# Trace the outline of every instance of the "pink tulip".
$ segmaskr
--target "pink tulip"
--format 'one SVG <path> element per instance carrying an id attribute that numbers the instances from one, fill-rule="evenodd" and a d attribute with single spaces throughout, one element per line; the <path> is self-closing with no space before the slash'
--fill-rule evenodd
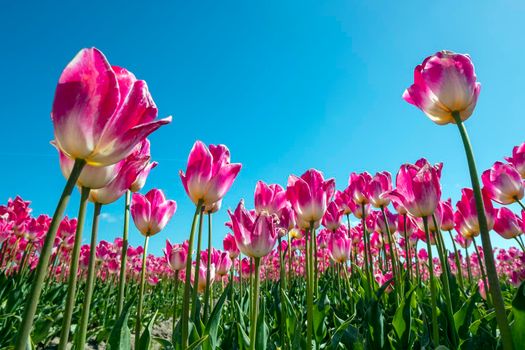
<path id="1" fill-rule="evenodd" d="M 180 171 L 180 176 L 186 192 L 192 201 L 197 204 L 201 201 L 203 205 L 208 205 L 216 202 L 223 198 L 232 185 L 241 168 L 241 164 L 235 163 L 230 163 L 230 153 L 227 147 L 223 145 L 210 145 L 209 149 L 200 141 L 196 141 L 190 153 L 188 160 L 186 173 Z"/>
<path id="2" fill-rule="evenodd" d="M 484 172 L 481 177 L 485 189 L 486 189 L 489 196 L 492 200 L 505 205 L 510 204 L 522 199 L 524 196 L 524 186 L 519 172 L 513 165 L 500 162 L 496 162 L 492 167 Z"/>
<path id="3" fill-rule="evenodd" d="M 333 195 L 335 190 L 335 183 L 334 179 L 325 180 L 322 173 L 314 169 L 310 169 L 299 177 L 291 174 L 288 180 L 287 193 L 288 199 L 292 206 L 296 214 L 299 227 L 306 229 L 312 224 L 317 228 L 327 208 L 328 203 Z"/>
<path id="4" fill-rule="evenodd" d="M 284 233 L 285 234 L 296 226 L 296 222 L 295 213 L 291 207 L 287 206 L 285 206 L 280 210 L 278 214 L 279 220 L 279 224 L 278 226 L 283 229 Z"/>
<path id="5" fill-rule="evenodd" d="M 138 230 L 145 236 L 151 236 L 161 231 L 167 224 L 175 212 L 177 207 L 176 202 L 172 200 L 166 200 L 164 193 L 158 189 L 151 189 L 145 196 L 139 193 L 134 193 L 132 197 L 131 212 L 133 219 Z"/>
<path id="6" fill-rule="evenodd" d="M 232 266 L 232 261 L 230 257 L 228 252 L 220 252 L 219 256 L 218 257 L 216 265 L 215 263 L 216 269 L 216 274 L 220 276 L 222 276 L 227 275 Z"/>
<path id="7" fill-rule="evenodd" d="M 277 237 L 277 231 L 274 222 L 274 218 L 265 212 L 258 214 L 249 211 L 244 208 L 244 202 L 241 200 L 234 213 L 229 212 L 233 225 L 233 230 L 236 243 L 242 253 L 253 258 L 260 258 L 269 254 L 275 244 Z"/>
<path id="8" fill-rule="evenodd" d="M 335 262 L 339 263 L 343 263 L 349 260 L 351 255 L 352 243 L 350 239 L 348 238 L 346 234 L 335 233 L 330 235 L 330 238 L 328 242 L 328 247 L 330 255 Z"/>
<path id="9" fill-rule="evenodd" d="M 456 230 L 466 238 L 470 239 L 477 236 L 480 232 L 476 205 L 473 190 L 465 187 L 462 191 L 462 195 L 461 200 L 457 202 L 456 207 L 457 210 L 454 217 L 455 225 Z M 494 223 L 494 218 L 496 214 L 489 196 L 486 189 L 482 189 L 483 200 L 487 222 L 488 230 L 492 230 Z"/>
<path id="10" fill-rule="evenodd" d="M 472 239 L 466 237 L 459 232 L 454 238 L 455 242 L 457 243 L 464 249 L 468 248 L 471 244 L 472 243 Z"/>
<path id="11" fill-rule="evenodd" d="M 235 259 L 239 256 L 240 252 L 240 251 L 235 240 L 235 237 L 231 234 L 227 234 L 223 240 L 223 246 L 224 250 L 228 252 L 231 259 Z"/>
<path id="12" fill-rule="evenodd" d="M 387 222 L 390 233 L 394 234 L 397 228 L 398 215 L 393 213 L 388 210 L 388 208 L 385 208 L 385 213 L 387 220 Z M 375 228 L 379 231 L 384 235 L 388 234 L 387 233 L 387 229 L 386 231 L 387 225 L 385 223 L 384 217 L 380 211 L 377 211 L 375 215 Z"/>
<path id="13" fill-rule="evenodd" d="M 341 225 L 341 220 L 343 213 L 339 208 L 336 202 L 332 201 L 333 202 L 330 202 L 326 211 L 322 219 L 322 223 L 324 227 L 325 227 L 332 232 L 337 230 Z"/>
<path id="14" fill-rule="evenodd" d="M 449 231 L 453 229 L 454 227 L 454 212 L 452 206 L 451 199 L 449 198 L 448 200 L 439 202 L 439 212 L 440 210 L 442 220 L 441 221 L 441 230 L 444 231 Z"/>
<path id="15" fill-rule="evenodd" d="M 392 190 L 392 185 L 391 174 L 385 171 L 376 173 L 375 175 L 368 184 L 367 189 L 367 196 L 370 202 L 374 207 L 379 208 L 388 206 L 391 200 L 385 195 Z"/>
<path id="16" fill-rule="evenodd" d="M 166 239 L 166 246 L 163 251 L 167 262 L 170 267 L 175 271 L 179 271 L 185 268 L 188 254 L 188 242 L 186 241 L 182 244 L 174 244 L 172 245 L 170 241 Z"/>
<path id="17" fill-rule="evenodd" d="M 513 149 L 512 156 L 510 157 L 505 157 L 505 159 L 517 169 L 523 179 L 525 179 L 525 142 L 519 146 L 515 146 Z"/>
<path id="18" fill-rule="evenodd" d="M 286 204 L 286 192 L 279 184 L 274 184 L 268 185 L 262 181 L 258 181 L 255 190 L 254 200 L 255 204 L 255 209 L 257 213 L 261 213 L 262 211 L 266 211 L 270 214 L 277 214 Z"/>
<path id="19" fill-rule="evenodd" d="M 476 105 L 481 86 L 477 81 L 473 64 L 469 56 L 448 51 L 441 51 L 425 59 L 421 65 L 416 66 L 414 73 L 414 83 L 403 93 L 403 99 L 421 109 L 431 120 L 440 125 L 455 123 L 452 112 L 458 112 L 463 122 L 470 117 Z"/>
<path id="20" fill-rule="evenodd" d="M 423 217 L 432 215 L 436 209 L 440 200 L 441 192 L 440 178 L 442 165 L 441 163 L 431 166 L 426 159 L 420 159 L 414 165 L 410 164 L 405 164 L 401 166 L 396 178 L 396 189 L 392 191 L 388 194 L 393 200 L 399 202 L 412 216 L 419 217 Z"/>
<path id="21" fill-rule="evenodd" d="M 222 204 L 222 199 L 218 201 L 210 204 L 205 205 L 204 210 L 206 213 L 211 214 L 218 212 L 221 208 Z"/>
<path id="22" fill-rule="evenodd" d="M 523 222 L 521 218 L 516 215 L 509 209 L 505 207 L 503 207 L 496 211 L 497 213 L 494 225 L 494 230 L 501 236 L 506 239 L 511 239 L 516 237 L 523 233 Z"/>
<path id="23" fill-rule="evenodd" d="M 207 282 L 207 268 L 206 264 L 200 264 L 199 271 L 199 276 L 197 290 L 200 293 L 204 292 L 206 288 Z M 215 276 L 216 268 L 214 264 L 210 264 L 210 284 L 214 282 Z M 191 282 L 193 285 L 194 281 L 194 273 L 192 270 L 191 277 Z M 195 269 L 195 266 L 193 266 L 193 269 Z"/>
<path id="24" fill-rule="evenodd" d="M 157 115 L 157 109 L 148 90 L 145 81 L 136 79 L 132 73 L 122 68 L 110 65 L 103 54 L 95 48 L 81 50 L 63 71 L 57 86 L 51 114 L 54 126 L 55 141 L 58 148 L 71 159 L 83 159 L 90 165 L 105 166 L 117 163 L 131 153 L 135 145 L 161 126 L 170 122 L 172 117 L 154 121 Z"/>
<path id="25" fill-rule="evenodd" d="M 349 180 L 349 185 L 347 190 L 352 197 L 354 202 L 359 206 L 369 203 L 369 200 L 367 190 L 370 183 L 372 179 L 371 175 L 367 172 L 364 172 L 360 174 L 355 173 L 351 173 Z"/>
<path id="26" fill-rule="evenodd" d="M 158 164 L 157 162 L 150 162 L 151 157 L 150 152 L 150 143 L 148 139 L 144 139 L 143 141 L 136 146 L 131 155 L 127 157 L 127 161 L 131 161 L 135 159 L 138 161 L 138 167 L 140 170 L 136 178 L 129 188 L 131 192 L 138 192 L 144 187 L 146 180 L 150 173 L 151 169 L 155 168 Z"/>
<path id="27" fill-rule="evenodd" d="M 347 215 L 353 212 L 351 206 L 354 205 L 352 197 L 347 190 L 343 191 L 341 191 L 337 190 L 334 195 L 334 201 L 343 212 L 344 215 Z"/>

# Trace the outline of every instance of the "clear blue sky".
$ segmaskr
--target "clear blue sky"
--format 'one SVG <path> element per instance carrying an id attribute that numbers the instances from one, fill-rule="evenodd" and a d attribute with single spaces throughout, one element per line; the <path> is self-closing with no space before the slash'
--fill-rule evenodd
<path id="1" fill-rule="evenodd" d="M 224 143 L 230 148 L 233 162 L 243 162 L 243 168 L 215 221 L 214 244 L 221 247 L 225 232 L 226 208 L 233 208 L 241 197 L 251 204 L 256 180 L 285 184 L 289 173 L 299 174 L 311 166 L 320 169 L 329 177 L 335 177 L 339 188 L 346 187 L 349 172 L 387 170 L 395 174 L 400 165 L 424 156 L 435 162 L 444 161 L 443 178 L 444 195 L 456 201 L 461 187 L 470 186 L 464 154 L 456 126 L 436 126 L 418 110 L 401 99 L 402 91 L 412 83 L 413 67 L 435 51 L 445 49 L 471 54 L 482 89 L 475 113 L 467 123 L 481 171 L 511 152 L 513 146 L 525 140 L 523 118 L 525 50 L 523 43 L 525 5 L 519 1 L 505 1 L 497 6 L 489 6 L 490 1 L 391 2 L 379 1 L 271 1 L 164 1 L 159 4 L 102 1 L 80 2 L 4 2 L 0 14 L 0 74 L 2 183 L 0 197 L 2 203 L 18 194 L 31 201 L 35 213 L 52 213 L 65 181 L 60 172 L 56 152 L 48 143 L 53 137 L 50 110 L 56 83 L 63 68 L 82 47 L 96 46 L 104 52 L 112 64 L 126 67 L 147 81 L 162 116 L 173 115 L 173 123 L 162 128 L 151 137 L 153 158 L 161 164 L 152 172 L 145 190 L 157 186 L 178 202 L 178 210 L 170 224 L 151 241 L 152 250 L 158 254 L 167 237 L 176 242 L 187 239 L 193 206 L 186 196 L 178 175 L 179 169 L 184 169 L 188 153 L 196 138 L 208 143 Z M 121 234 L 123 202 L 104 207 L 100 238 L 111 240 Z M 76 217 L 78 198 L 76 192 L 66 213 Z M 142 238 L 132 225 L 131 244 L 142 244 Z M 85 231 L 84 242 L 89 242 L 89 224 Z M 497 237 L 496 246 L 508 245 Z"/>

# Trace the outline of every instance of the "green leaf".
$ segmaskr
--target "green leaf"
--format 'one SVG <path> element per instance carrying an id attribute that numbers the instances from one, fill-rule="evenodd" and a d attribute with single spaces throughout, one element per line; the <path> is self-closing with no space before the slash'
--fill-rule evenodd
<path id="1" fill-rule="evenodd" d="M 151 346 L 152 332 L 153 325 L 156 319 L 158 312 L 155 312 L 152 318 L 151 318 L 139 339 L 138 349 L 136 350 L 149 350 Z"/>
<path id="2" fill-rule="evenodd" d="M 514 319 L 514 321 L 511 326 L 511 331 L 515 349 L 520 349 L 521 345 L 525 344 L 525 280 L 520 286 L 517 291 L 515 296 L 512 302 L 512 312 Z"/>
<path id="3" fill-rule="evenodd" d="M 474 292 L 470 297 L 454 315 L 454 321 L 457 333 L 461 339 L 466 339 L 470 336 L 469 333 L 469 328 L 472 322 L 472 315 L 480 295 L 478 291 Z"/>
<path id="4" fill-rule="evenodd" d="M 221 296 L 213 310 L 207 323 L 205 330 L 205 335 L 209 335 L 208 342 L 205 343 L 207 344 L 204 349 L 208 348 L 215 349 L 218 344 L 217 334 L 218 330 L 218 326 L 221 318 L 222 309 L 224 305 L 225 301 L 229 295 L 232 287 L 230 283 L 224 290 Z"/>
<path id="5" fill-rule="evenodd" d="M 129 312 L 131 307 L 134 303 L 136 295 L 133 295 L 128 302 L 124 307 L 122 312 L 120 316 L 116 322 L 110 334 L 108 342 L 108 349 L 113 350 L 122 350 L 131 349 L 130 332 L 128 325 Z"/>
<path id="6" fill-rule="evenodd" d="M 261 298 L 261 304 L 259 310 L 258 320 L 257 320 L 255 348 L 258 349 L 266 349 L 267 347 L 268 332 L 268 328 L 265 322 L 266 307 L 265 304 L 265 298 Z"/>
<path id="7" fill-rule="evenodd" d="M 395 333 L 400 343 L 401 348 L 406 349 L 410 347 L 411 323 L 411 305 L 415 298 L 414 289 L 412 289 L 401 303 L 397 309 L 394 316 L 392 323 Z"/>

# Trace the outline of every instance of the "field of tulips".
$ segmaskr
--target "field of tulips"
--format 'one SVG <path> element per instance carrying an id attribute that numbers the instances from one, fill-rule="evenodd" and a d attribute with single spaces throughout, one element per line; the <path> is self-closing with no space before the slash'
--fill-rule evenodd
<path id="1" fill-rule="evenodd" d="M 221 247 L 212 247 L 212 220 L 241 169 L 241 163 L 231 163 L 229 149 L 224 145 L 208 145 L 196 140 L 180 178 L 188 198 L 196 207 L 186 236 L 167 241 L 161 257 L 149 253 L 148 245 L 176 214 L 177 204 L 157 188 L 141 194 L 148 176 L 158 163 L 151 160 L 148 136 L 172 118 L 157 119 L 157 109 L 145 83 L 123 68 L 111 65 L 99 49 L 81 49 L 59 78 L 52 107 L 54 142 L 66 182 L 53 216 L 34 212 L 27 198 L 17 197 L 0 206 L 0 349 L 392 349 L 524 349 L 525 341 L 525 211 L 524 203 L 525 143 L 510 150 L 508 156 L 479 174 L 464 122 L 473 115 L 480 90 L 470 56 L 443 50 L 425 59 L 414 71 L 414 83 L 403 93 L 403 99 L 419 108 L 437 125 L 457 126 L 464 148 L 472 187 L 462 189 L 458 203 L 442 197 L 441 174 L 447 167 L 421 159 L 401 166 L 394 180 L 389 172 L 349 174 L 349 181 L 337 184 L 317 169 L 308 169 L 300 176 L 290 175 L 284 186 L 258 181 L 254 188 L 253 207 L 241 199 L 235 209 L 228 210 L 230 220 L 224 224 L 230 229 Z M 123 233 L 110 242 L 98 239 L 101 211 L 120 198 L 125 197 Z M 63 216 L 74 188 L 81 192 L 77 218 Z M 129 225 L 133 223 L 144 238 L 143 246 L 128 245 Z M 515 247 L 500 250 L 491 243 L 496 234 L 513 242 Z M 94 207 L 92 219 L 85 216 L 88 204 Z M 92 220 L 91 232 L 84 232 L 85 220 Z M 89 244 L 82 245 L 82 237 L 89 237 Z"/>

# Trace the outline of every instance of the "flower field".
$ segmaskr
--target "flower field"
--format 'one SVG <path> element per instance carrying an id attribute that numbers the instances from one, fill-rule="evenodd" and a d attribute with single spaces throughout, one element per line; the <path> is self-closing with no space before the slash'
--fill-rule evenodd
<path id="1" fill-rule="evenodd" d="M 443 50 L 429 57 L 414 69 L 414 83 L 403 93 L 403 99 L 421 110 L 434 124 L 458 129 L 472 186 L 462 189 L 457 204 L 442 196 L 441 176 L 447 164 L 432 164 L 425 158 L 401 165 L 397 173 L 350 173 L 346 182 L 327 179 L 319 169 L 308 169 L 300 176 L 292 174 L 279 185 L 258 181 L 253 192 L 231 209 L 220 207 L 242 169 L 241 163 L 233 163 L 228 147 L 196 141 L 189 153 L 186 168 L 178 173 L 187 198 L 170 199 L 158 188 L 142 191 L 150 174 L 158 164 L 151 157 L 149 135 L 172 122 L 171 117 L 157 119 L 158 111 L 146 83 L 124 68 L 112 65 L 98 48 L 81 49 L 59 76 L 52 107 L 53 139 L 65 183 L 54 213 L 35 213 L 30 200 L 17 196 L 0 205 L 0 349 L 400 349 L 521 349 L 525 347 L 525 209 L 525 143 L 508 150 L 507 158 L 494 159 L 493 166 L 478 173 L 465 121 L 473 117 L 481 88 L 470 56 Z M 163 254 L 152 254 L 149 245 L 177 213 L 177 202 L 189 202 L 195 208 L 190 227 L 182 228 L 186 234 L 166 241 Z M 104 208 L 124 197 L 122 232 L 110 241 L 100 240 L 99 223 Z M 214 225 L 226 225 L 230 233 L 221 238 L 222 246 L 212 246 Z M 134 225 L 144 238 L 142 246 L 129 245 L 129 225 Z M 498 236 L 511 241 L 511 248 L 500 249 L 491 242 Z M 220 209 L 229 213 L 228 222 L 213 221 Z M 78 209 L 77 218 L 64 216 L 66 207 Z M 71 193 L 79 189 L 80 203 L 70 203 Z M 93 206 L 93 218 L 86 217 L 87 206 Z M 91 232 L 85 232 L 86 220 L 91 220 Z"/>

